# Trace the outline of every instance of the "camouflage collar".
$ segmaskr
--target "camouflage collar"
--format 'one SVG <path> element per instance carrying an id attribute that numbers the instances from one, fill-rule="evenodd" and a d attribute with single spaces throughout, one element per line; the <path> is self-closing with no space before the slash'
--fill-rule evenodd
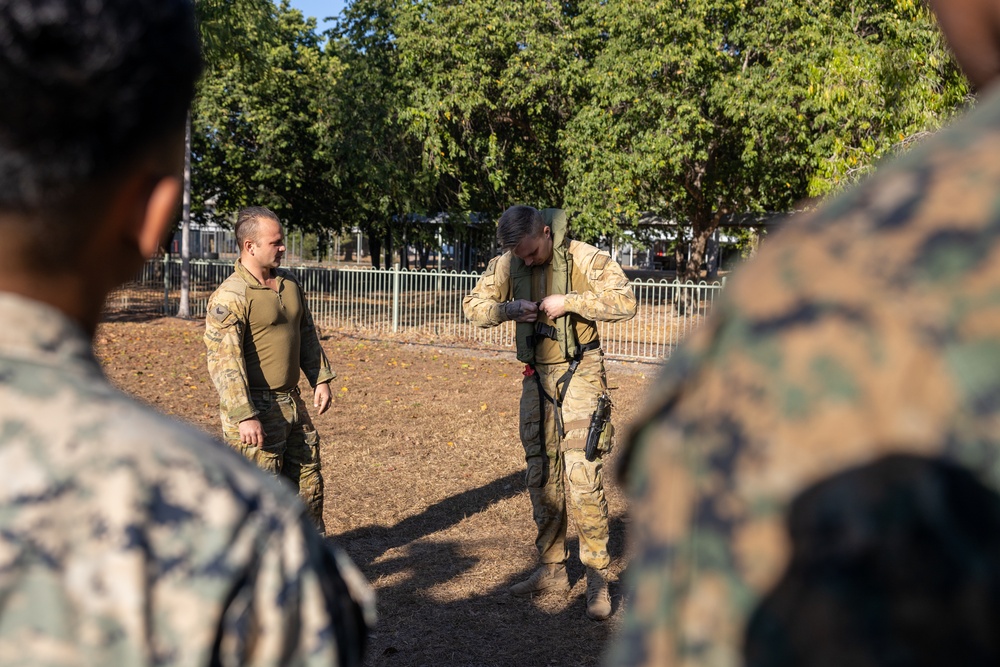
<path id="1" fill-rule="evenodd" d="M 247 269 L 243 266 L 238 258 L 235 263 L 235 271 L 249 287 L 257 289 L 271 289 L 263 284 Z M 280 268 L 274 271 L 276 280 L 283 280 L 285 277 L 284 271 Z"/>
<path id="2" fill-rule="evenodd" d="M 57 309 L 37 301 L 10 293 L 0 292 L 0 357 L 27 359 L 45 363 L 98 364 L 93 354 L 91 341 L 82 328 Z"/>

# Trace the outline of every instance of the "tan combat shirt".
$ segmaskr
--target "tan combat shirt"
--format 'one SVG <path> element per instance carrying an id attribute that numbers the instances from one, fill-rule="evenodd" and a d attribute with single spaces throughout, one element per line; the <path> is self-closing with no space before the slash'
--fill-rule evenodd
<path id="1" fill-rule="evenodd" d="M 573 268 L 570 278 L 571 291 L 566 295 L 566 311 L 577 315 L 572 319 L 578 343 L 582 345 L 599 338 L 595 322 L 627 320 L 636 314 L 636 302 L 629 280 L 618 263 L 611 259 L 610 254 L 583 242 L 570 241 L 569 252 L 572 258 Z M 463 307 L 466 317 L 477 326 L 485 328 L 499 325 L 502 321 L 502 305 L 513 298 L 513 283 L 510 277 L 511 252 L 507 252 L 491 260 L 473 292 L 464 298 Z M 536 361 L 540 364 L 553 364 L 565 361 L 558 342 L 544 337 L 536 346 Z M 545 273 L 534 275 L 530 298 L 537 302 L 549 295 L 548 286 L 552 284 L 552 261 L 545 265 Z M 550 325 L 554 322 L 540 311 L 538 321 Z"/>
<path id="2" fill-rule="evenodd" d="M 250 390 L 290 391 L 298 385 L 301 367 L 312 387 L 335 377 L 319 342 L 313 321 L 301 288 L 290 272 L 279 269 L 276 276 L 277 290 L 264 286 L 237 260 L 234 273 L 222 283 L 209 300 L 205 336 L 209 372 L 220 395 L 222 412 L 236 424 L 257 414 L 249 395 Z"/>

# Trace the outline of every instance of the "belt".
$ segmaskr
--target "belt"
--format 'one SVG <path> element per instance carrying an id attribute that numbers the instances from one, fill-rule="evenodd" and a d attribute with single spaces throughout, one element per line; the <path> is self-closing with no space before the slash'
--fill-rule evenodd
<path id="1" fill-rule="evenodd" d="M 298 386 L 289 391 L 280 391 L 267 388 L 252 388 L 249 390 L 251 394 L 265 394 L 281 396 L 296 396 L 300 395 L 300 390 Z"/>

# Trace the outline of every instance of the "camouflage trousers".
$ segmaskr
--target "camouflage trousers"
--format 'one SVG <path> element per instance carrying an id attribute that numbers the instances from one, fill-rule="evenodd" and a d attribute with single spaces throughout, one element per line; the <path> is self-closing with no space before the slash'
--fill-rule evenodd
<path id="1" fill-rule="evenodd" d="M 319 438 L 298 389 L 291 392 L 276 392 L 264 390 L 251 390 L 250 394 L 265 435 L 265 441 L 261 447 L 241 443 L 238 425 L 222 415 L 223 433 L 226 443 L 264 470 L 289 481 L 297 491 L 319 531 L 325 534 L 325 527 L 323 518 L 324 488 L 320 467 Z"/>
<path id="2" fill-rule="evenodd" d="M 578 532 L 580 561 L 586 566 L 600 569 L 608 565 L 608 511 L 603 485 L 603 462 L 601 454 L 592 462 L 587 461 L 584 452 L 590 419 L 596 407 L 598 396 L 605 391 L 606 382 L 602 351 L 598 349 L 587 353 L 568 385 L 561 412 L 566 437 L 560 438 L 556 421 L 555 404 L 539 397 L 539 384 L 534 375 L 523 377 L 520 407 L 520 435 L 527 462 L 526 483 L 529 490 L 537 532 L 535 543 L 542 563 L 561 563 L 566 561 L 568 554 L 565 544 L 569 510 Z M 568 368 L 568 363 L 536 365 L 536 372 L 546 395 L 554 398 L 558 395 L 556 383 Z M 602 455 L 610 449 L 613 430 L 609 423 L 602 441 Z M 544 433 L 544 450 L 539 437 L 540 428 Z"/>

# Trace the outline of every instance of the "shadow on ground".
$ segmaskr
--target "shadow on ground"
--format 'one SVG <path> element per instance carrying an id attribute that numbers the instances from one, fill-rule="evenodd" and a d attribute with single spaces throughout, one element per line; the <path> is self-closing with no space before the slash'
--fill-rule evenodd
<path id="1" fill-rule="evenodd" d="M 577 557 L 578 545 L 575 537 L 569 540 L 570 559 L 568 567 L 572 589 L 567 597 L 555 594 L 516 599 L 506 591 L 510 585 L 528 576 L 534 567 L 533 560 L 497 585 L 495 577 L 475 573 L 491 567 L 485 560 L 510 558 L 525 561 L 525 544 L 530 547 L 534 534 L 501 534 L 475 545 L 466 540 L 434 540 L 433 534 L 448 529 L 474 513 L 487 510 L 494 502 L 522 493 L 522 474 L 516 473 L 450 497 L 389 528 L 365 526 L 333 538 L 343 546 L 377 588 L 380 620 L 370 643 L 366 665 L 455 667 L 558 666 L 574 667 L 596 665 L 617 622 L 622 602 L 618 583 L 611 584 L 614 615 L 608 622 L 598 623 L 585 618 L 585 572 Z M 625 526 L 621 517 L 611 518 L 609 550 L 615 562 L 623 557 Z"/>
<path id="2" fill-rule="evenodd" d="M 143 323 L 163 318 L 164 316 L 161 306 L 151 307 L 133 306 L 127 309 L 109 310 L 104 311 L 102 318 L 102 322 L 109 323 L 120 323 L 124 322 L 135 323 Z"/>

